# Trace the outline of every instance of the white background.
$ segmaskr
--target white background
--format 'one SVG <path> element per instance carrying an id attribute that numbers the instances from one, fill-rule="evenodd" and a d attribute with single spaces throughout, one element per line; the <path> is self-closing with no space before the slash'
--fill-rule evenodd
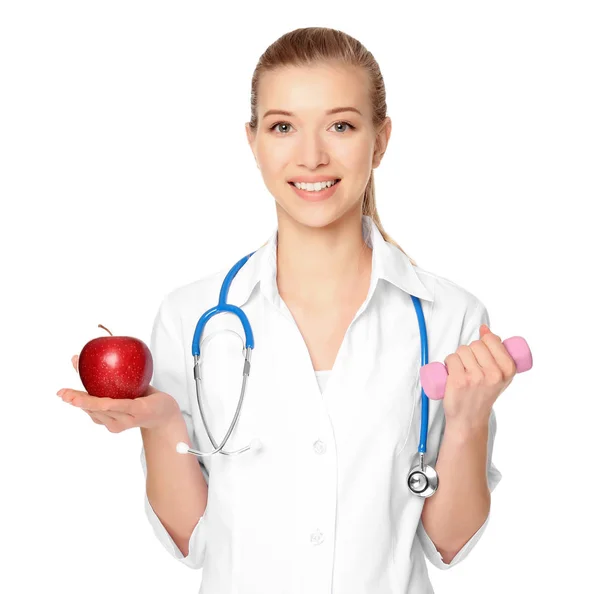
<path id="1" fill-rule="evenodd" d="M 596 501 L 598 413 L 598 202 L 600 197 L 599 18 L 597 2 L 562 1 L 446 2 L 279 2 L 225 3 L 124 1 L 3 2 L 0 11 L 0 158 L 2 305 L 1 352 L 4 406 L 0 418 L 2 546 L 0 592 L 197 593 L 202 576 L 172 559 L 155 538 L 143 512 L 144 482 L 139 457 L 142 442 L 138 428 L 115 435 L 57 397 L 59 387 L 84 389 L 69 360 L 91 339 L 106 334 L 99 326 L 149 342 L 152 322 L 162 297 L 172 289 L 229 266 L 264 243 L 276 225 L 274 199 L 266 189 L 246 141 L 251 74 L 262 52 L 284 32 L 309 25 L 341 29 L 362 41 L 381 64 L 393 130 L 385 158 L 375 174 L 377 203 L 384 227 L 421 267 L 457 283 L 476 295 L 488 307 L 492 330 L 503 338 L 524 335 L 533 351 L 534 369 L 517 377 L 496 404 L 498 429 L 493 460 L 504 476 L 492 499 L 492 518 L 486 533 L 469 558 L 448 572 L 428 566 L 436 593 L 479 593 L 589 591 L 597 585 L 598 517 Z"/>

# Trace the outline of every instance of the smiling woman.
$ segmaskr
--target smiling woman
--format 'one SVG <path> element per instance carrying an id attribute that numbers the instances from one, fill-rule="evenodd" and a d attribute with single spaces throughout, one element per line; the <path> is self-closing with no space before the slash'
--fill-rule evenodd
<path id="1" fill-rule="evenodd" d="M 191 568 L 202 569 L 202 591 L 270 594 L 316 592 L 368 592 L 372 594 L 415 594 L 433 591 L 424 559 L 445 570 L 464 559 L 484 532 L 489 494 L 500 478 L 491 461 L 491 441 L 483 426 L 467 452 L 458 449 L 452 426 L 447 428 L 440 488 L 423 526 L 421 521 L 424 499 L 408 488 L 408 479 L 417 447 L 427 466 L 436 463 L 444 428 L 443 401 L 432 401 L 426 417 L 418 378 L 426 335 L 432 360 L 439 360 L 478 337 L 479 323 L 489 323 L 486 310 L 472 294 L 440 276 L 420 269 L 383 230 L 375 205 L 374 171 L 381 163 L 392 132 L 382 76 L 375 58 L 358 40 L 336 29 L 312 27 L 291 31 L 275 41 L 260 58 L 251 81 L 251 120 L 245 124 L 248 143 L 267 189 L 274 199 L 278 225 L 265 244 L 222 271 L 177 288 L 165 297 L 155 319 L 150 347 L 155 364 L 154 387 L 178 401 L 182 421 L 169 431 L 144 431 L 141 461 L 150 483 L 145 510 L 160 542 L 177 559 Z M 429 427 L 426 451 L 420 448 L 418 426 Z M 221 339 L 201 348 L 212 330 L 220 331 Z M 317 372 L 328 372 L 328 382 L 321 393 Z M 247 336 L 231 338 L 242 325 Z M 181 465 L 177 455 L 194 464 Z M 461 468 L 452 473 L 451 461 Z"/>
<path id="2" fill-rule="evenodd" d="M 267 49 L 256 66 L 251 82 L 251 119 L 245 126 L 248 140 L 265 183 L 275 198 L 278 212 L 294 210 L 294 216 L 299 214 L 294 207 L 293 195 L 328 207 L 329 222 L 339 216 L 347 207 L 360 205 L 360 213 L 373 219 L 384 239 L 407 253 L 384 230 L 377 211 L 373 170 L 378 167 L 385 152 L 391 132 L 391 120 L 388 116 L 383 77 L 373 55 L 357 40 L 341 31 L 328 28 L 310 27 L 292 31 L 282 36 Z M 302 173 L 293 163 L 298 151 L 326 150 L 331 165 L 326 170 Z M 308 195 L 306 187 L 296 188 L 293 194 L 282 193 L 282 183 L 293 181 L 313 182 L 344 179 L 343 185 L 334 192 L 322 190 L 323 196 Z M 336 201 L 325 205 L 322 201 L 336 194 Z M 412 264 L 417 263 L 407 254 Z M 280 120 L 283 115 L 290 121 Z M 263 112 L 260 116 L 259 103 Z"/>

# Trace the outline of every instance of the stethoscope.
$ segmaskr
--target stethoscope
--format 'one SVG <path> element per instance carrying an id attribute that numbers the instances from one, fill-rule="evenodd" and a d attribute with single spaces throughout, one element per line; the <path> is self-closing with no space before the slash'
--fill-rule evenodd
<path id="1" fill-rule="evenodd" d="M 214 449 L 210 452 L 203 452 L 190 448 L 183 442 L 179 442 L 176 447 L 179 453 L 189 453 L 203 458 L 218 453 L 225 455 L 237 455 L 249 450 L 257 450 L 262 447 L 259 438 L 253 438 L 248 446 L 228 453 L 223 449 L 238 420 L 245 394 L 247 381 L 251 366 L 251 354 L 254 347 L 254 339 L 252 329 L 246 314 L 238 307 L 226 302 L 232 280 L 247 261 L 256 252 L 252 252 L 237 262 L 227 274 L 221 286 L 218 304 L 204 313 L 200 318 L 196 326 L 192 343 L 192 352 L 194 359 L 194 375 L 198 404 L 203 424 Z M 216 441 L 207 425 L 200 395 L 201 387 L 201 349 L 200 338 L 207 323 L 214 315 L 225 312 L 233 314 L 239 318 L 244 330 L 246 341 L 243 348 L 244 362 L 241 393 L 233 420 L 221 444 L 217 446 Z M 408 486 L 411 492 L 421 497 L 429 497 L 435 493 L 438 487 L 438 475 L 435 469 L 424 462 L 428 432 L 429 412 L 429 399 L 421 386 L 421 419 L 420 440 L 417 454 L 407 477 Z M 428 364 L 428 346 L 426 328 L 421 303 L 417 297 L 411 295 L 418 319 L 421 341 L 421 366 Z M 203 338 L 203 344 L 218 332 Z M 231 330 L 225 330 L 238 336 L 243 343 L 242 336 Z"/>

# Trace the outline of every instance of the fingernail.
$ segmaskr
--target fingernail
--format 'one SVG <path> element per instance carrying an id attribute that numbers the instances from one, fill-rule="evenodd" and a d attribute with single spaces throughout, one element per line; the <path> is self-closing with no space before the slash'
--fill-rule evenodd
<path id="1" fill-rule="evenodd" d="M 62 389 L 57 392 L 57 395 L 62 397 L 63 393 L 64 395 L 65 390 L 63 389 Z"/>

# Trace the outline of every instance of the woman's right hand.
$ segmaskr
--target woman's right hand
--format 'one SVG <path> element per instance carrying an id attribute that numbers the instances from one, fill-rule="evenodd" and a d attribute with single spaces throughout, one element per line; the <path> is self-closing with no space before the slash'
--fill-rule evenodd
<path id="1" fill-rule="evenodd" d="M 181 414 L 178 403 L 173 397 L 166 393 L 158 391 L 150 385 L 142 396 L 134 399 L 116 399 L 105 397 L 95 397 L 86 392 L 72 389 L 63 389 L 60 396 L 64 401 L 80 408 L 86 412 L 96 424 L 104 425 L 112 433 L 119 433 L 127 429 L 137 427 L 151 429 L 165 425 Z M 78 372 L 78 355 L 74 355 L 71 360 L 74 368 Z"/>

